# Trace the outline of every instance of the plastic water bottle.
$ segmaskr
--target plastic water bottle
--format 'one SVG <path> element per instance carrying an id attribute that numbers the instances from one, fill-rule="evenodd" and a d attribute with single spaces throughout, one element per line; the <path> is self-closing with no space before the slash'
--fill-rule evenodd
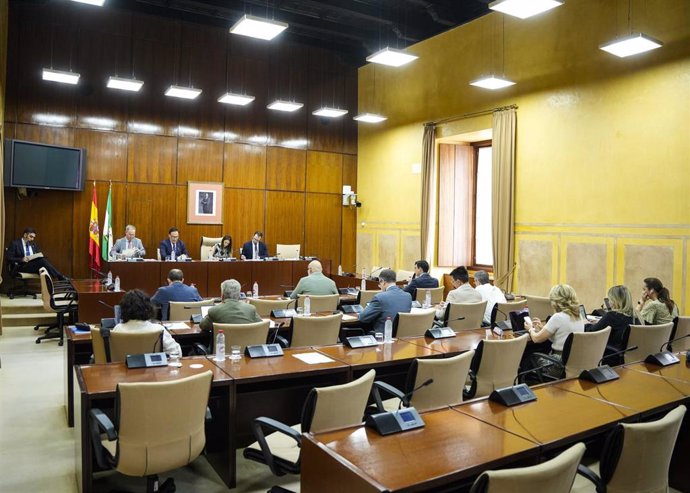
<path id="1" fill-rule="evenodd" d="M 393 330 L 393 326 L 392 321 L 390 317 L 387 317 L 384 327 L 384 343 L 392 343 L 393 341 L 392 334 Z"/>
<path id="2" fill-rule="evenodd" d="M 175 248 L 173 247 L 170 258 L 172 261 L 176 261 L 176 257 Z"/>
<path id="3" fill-rule="evenodd" d="M 259 286 L 257 282 L 254 282 L 253 286 L 252 297 L 254 298 L 258 298 L 259 296 Z"/>
<path id="4" fill-rule="evenodd" d="M 338 271 L 337 271 L 339 276 L 342 276 L 343 272 L 342 267 L 340 264 L 338 267 Z"/>
<path id="5" fill-rule="evenodd" d="M 222 329 L 218 331 L 215 344 L 215 361 L 224 361 L 225 357 L 225 337 L 224 332 Z"/>
<path id="6" fill-rule="evenodd" d="M 366 289 L 366 273 L 365 269 L 362 269 L 361 289 L 363 291 L 367 290 Z"/>
<path id="7" fill-rule="evenodd" d="M 107 285 L 112 285 L 113 281 L 113 276 L 111 271 L 109 270 L 107 274 Z"/>
<path id="8" fill-rule="evenodd" d="M 311 306 L 310 297 L 308 296 L 306 296 L 304 300 L 304 315 L 310 315 L 311 311 L 310 312 Z"/>
<path id="9" fill-rule="evenodd" d="M 431 304 L 432 299 L 431 295 L 431 291 L 427 289 L 426 292 L 425 296 L 424 307 L 427 308 L 431 307 L 432 303 Z"/>
<path id="10" fill-rule="evenodd" d="M 119 292 L 120 290 L 120 286 L 121 284 L 119 276 L 116 276 L 114 282 L 114 291 Z"/>

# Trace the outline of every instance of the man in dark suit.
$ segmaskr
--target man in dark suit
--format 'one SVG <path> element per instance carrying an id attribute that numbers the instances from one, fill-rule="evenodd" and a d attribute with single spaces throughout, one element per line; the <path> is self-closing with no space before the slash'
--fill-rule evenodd
<path id="1" fill-rule="evenodd" d="M 410 294 L 413 300 L 415 300 L 417 289 L 422 288 L 438 288 L 439 284 L 437 279 L 430 276 L 429 271 L 429 263 L 425 260 L 419 260 L 415 262 L 414 270 L 415 274 L 409 284 L 402 289 Z"/>
<path id="2" fill-rule="evenodd" d="M 161 241 L 159 248 L 161 260 L 173 260 L 177 259 L 181 256 L 189 257 L 189 254 L 184 243 L 180 238 L 179 230 L 175 227 L 169 229 L 168 239 Z"/>
<path id="3" fill-rule="evenodd" d="M 24 228 L 23 237 L 11 242 L 7 252 L 8 261 L 17 265 L 18 272 L 31 273 L 37 274 L 40 268 L 45 267 L 51 277 L 60 280 L 65 280 L 68 278 L 61 273 L 44 257 L 36 258 L 29 260 L 30 256 L 41 253 L 41 249 L 34 241 L 37 235 L 35 229 L 31 227 Z"/>
<path id="4" fill-rule="evenodd" d="M 256 231 L 251 241 L 244 243 L 241 252 L 241 257 L 243 260 L 264 258 L 264 257 L 268 256 L 267 246 L 262 242 L 263 234 L 261 231 Z"/>
<path id="5" fill-rule="evenodd" d="M 385 269 L 379 273 L 379 285 L 383 292 L 376 294 L 359 316 L 359 321 L 366 325 L 372 326 L 373 331 L 383 333 L 386 320 L 389 316 L 392 321 L 399 312 L 409 313 L 411 311 L 412 301 L 411 295 L 396 286 L 396 273 L 390 269 Z"/>
<path id="6" fill-rule="evenodd" d="M 167 279 L 168 285 L 159 288 L 150 300 L 160 306 L 161 306 L 162 320 L 168 320 L 169 316 L 169 301 L 201 301 L 202 299 L 196 287 L 192 286 L 188 286 L 184 284 L 184 279 L 182 270 L 178 269 L 173 269 L 169 271 Z"/>
<path id="7" fill-rule="evenodd" d="M 240 298 L 241 286 L 239 282 L 233 279 L 229 279 L 221 283 L 221 291 L 222 303 L 209 309 L 208 313 L 200 323 L 200 328 L 212 332 L 214 323 L 234 324 L 241 324 L 261 322 L 262 318 L 258 315 L 254 306 L 239 299 Z"/>

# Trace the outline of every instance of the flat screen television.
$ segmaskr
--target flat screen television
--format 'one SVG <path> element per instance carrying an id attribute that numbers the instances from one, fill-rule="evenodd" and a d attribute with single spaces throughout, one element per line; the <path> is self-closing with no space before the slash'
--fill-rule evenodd
<path id="1" fill-rule="evenodd" d="M 79 191 L 83 190 L 84 174 L 86 155 L 86 149 L 60 146 L 10 139 L 5 141 L 5 171 L 4 176 L 5 186 L 41 189 L 49 189 Z"/>

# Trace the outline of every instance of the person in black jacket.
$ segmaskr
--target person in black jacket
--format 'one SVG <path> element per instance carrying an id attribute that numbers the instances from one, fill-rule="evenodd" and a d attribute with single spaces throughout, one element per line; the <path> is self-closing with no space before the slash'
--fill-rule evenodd
<path id="1" fill-rule="evenodd" d="M 588 325 L 584 328 L 588 332 L 592 332 L 605 329 L 607 327 L 611 326 L 611 332 L 609 336 L 608 345 L 614 348 L 618 351 L 625 349 L 624 333 L 628 326 L 633 324 L 633 305 L 631 293 L 626 286 L 621 285 L 617 285 L 610 288 L 607 295 L 611 304 L 611 310 L 605 313 L 603 317 L 594 324 Z"/>
<path id="2" fill-rule="evenodd" d="M 414 301 L 416 298 L 416 293 L 418 288 L 438 288 L 439 284 L 437 279 L 430 276 L 429 271 L 430 267 L 428 262 L 425 260 L 419 260 L 415 262 L 414 269 L 415 274 L 410 282 L 402 289 L 410 294 Z"/>
<path id="3" fill-rule="evenodd" d="M 13 241 L 8 248 L 7 255 L 9 262 L 16 264 L 18 267 L 18 272 L 31 273 L 37 274 L 41 267 L 45 267 L 51 277 L 60 280 L 65 280 L 68 278 L 60 272 L 44 257 L 30 259 L 31 256 L 36 254 L 41 253 L 41 249 L 34 241 L 37 235 L 35 229 L 31 227 L 24 228 L 23 237 Z"/>

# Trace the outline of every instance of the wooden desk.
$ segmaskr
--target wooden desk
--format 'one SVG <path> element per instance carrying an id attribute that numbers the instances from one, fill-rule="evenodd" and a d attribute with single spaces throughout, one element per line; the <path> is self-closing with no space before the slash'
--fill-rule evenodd
<path id="1" fill-rule="evenodd" d="M 526 458 L 536 459 L 539 448 L 535 443 L 466 415 L 448 409 L 424 414 L 425 428 L 383 437 L 363 426 L 313 435 L 305 434 L 302 444 L 301 492 L 306 493 L 320 493 L 326 491 L 334 493 L 430 491 L 443 487 L 458 486 L 487 468 L 494 468 Z"/>
<path id="2" fill-rule="evenodd" d="M 401 340 L 424 347 L 433 351 L 443 353 L 445 357 L 452 357 L 470 350 L 476 349 L 480 341 L 486 338 L 485 329 L 477 329 L 473 330 L 465 330 L 457 332 L 457 336 L 453 338 L 435 339 L 423 337 L 416 337 L 402 338 Z M 491 339 L 496 338 L 492 334 Z"/>
<path id="3" fill-rule="evenodd" d="M 164 262 L 152 260 L 138 262 L 114 261 L 109 263 L 109 267 L 113 277 L 119 276 L 122 291 L 127 291 L 133 289 L 141 289 L 151 297 L 160 286 L 160 276 L 161 266 Z"/>
<path id="4" fill-rule="evenodd" d="M 361 277 L 342 276 L 335 274 L 331 274 L 331 278 L 336 284 L 337 288 L 346 288 L 350 287 L 357 288 L 361 288 Z M 366 282 L 366 290 L 379 290 L 380 288 L 377 281 L 373 281 L 368 279 L 364 282 Z"/>
<path id="5" fill-rule="evenodd" d="M 174 380 L 210 370 L 214 373 L 209 403 L 213 419 L 206 425 L 207 457 L 209 462 L 227 486 L 231 488 L 235 486 L 235 470 L 230 468 L 234 461 L 234 450 L 230 448 L 230 417 L 233 413 L 232 402 L 233 389 L 232 380 L 228 375 L 204 357 L 193 358 L 182 358 L 182 368 L 165 367 L 127 370 L 125 363 L 115 363 L 104 365 L 94 365 L 76 366 L 74 370 L 80 389 L 79 398 L 75 400 L 76 433 L 75 448 L 75 459 L 79 492 L 86 493 L 92 491 L 93 473 L 96 467 L 89 429 L 89 413 L 92 408 L 113 409 L 117 384 L 121 382 L 155 382 Z M 201 368 L 195 369 L 190 367 L 191 364 L 200 364 Z M 174 411 L 174 403 L 171 403 L 171 411 Z"/>
<path id="6" fill-rule="evenodd" d="M 81 280 L 72 280 L 71 283 L 77 292 L 79 301 L 78 314 L 79 321 L 92 324 L 100 324 L 101 318 L 113 318 L 113 308 L 109 308 L 118 305 L 124 294 L 124 291 L 117 292 L 113 291 L 109 291 L 101 284 L 99 280 L 91 279 L 83 279 Z"/>
<path id="7" fill-rule="evenodd" d="M 686 355 L 685 353 L 677 354 L 680 360 L 680 363 L 665 367 L 649 364 L 642 362 L 625 365 L 624 368 L 641 372 L 648 373 L 662 377 L 665 379 L 678 380 L 684 382 L 690 383 L 690 369 L 688 366 Z"/>
<path id="8" fill-rule="evenodd" d="M 189 285 L 193 283 L 202 297 L 209 297 L 208 280 L 209 263 L 201 261 L 181 262 L 177 262 L 165 261 L 160 263 L 158 286 L 148 294 L 153 295 L 158 287 L 167 285 L 167 277 L 171 269 L 179 269 L 183 271 L 184 279 L 185 284 Z M 212 291 L 214 295 L 220 290 L 217 288 Z"/>

